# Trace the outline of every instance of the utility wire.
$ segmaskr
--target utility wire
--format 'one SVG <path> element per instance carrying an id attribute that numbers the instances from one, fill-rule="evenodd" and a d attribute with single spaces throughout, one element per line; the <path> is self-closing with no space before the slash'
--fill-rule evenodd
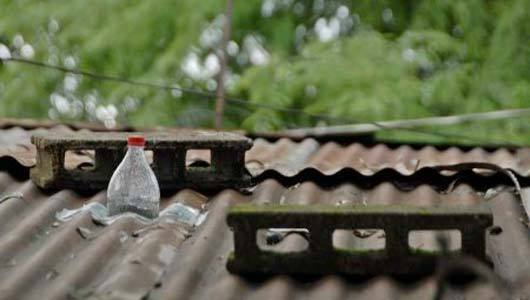
<path id="1" fill-rule="evenodd" d="M 432 134 L 432 131 L 426 132 L 415 127 L 428 126 L 447 126 L 473 122 L 530 117 L 530 108 L 520 108 L 518 109 L 511 109 L 455 115 L 430 117 L 414 119 L 395 120 L 342 125 L 302 128 L 291 129 L 280 131 L 283 133 L 298 136 L 308 136 L 353 134 L 366 134 L 376 132 L 382 129 L 407 131 Z M 437 135 L 449 137 L 459 137 L 470 140 L 474 140 L 470 136 L 455 134 L 437 133 Z M 503 141 L 506 144 L 511 144 L 511 142 Z"/>
<path id="2" fill-rule="evenodd" d="M 376 122 L 377 126 L 372 123 L 330 126 L 318 128 L 302 128 L 291 130 L 293 132 L 301 132 L 326 133 L 333 132 L 334 134 L 347 133 L 368 133 L 376 131 L 382 127 L 406 129 L 407 128 L 423 126 L 444 126 L 455 125 L 467 122 L 478 121 L 483 121 L 526 117 L 530 117 L 530 108 L 521 108 L 517 109 L 511 109 L 472 113 L 456 115 L 429 117 L 414 119 L 395 120 Z"/>
<path id="3" fill-rule="evenodd" d="M 52 69 L 66 73 L 69 73 L 91 78 L 96 80 L 117 82 L 132 85 L 141 86 L 164 90 L 175 90 L 190 94 L 196 95 L 202 97 L 207 101 L 214 102 L 215 100 L 216 94 L 196 89 L 178 87 L 174 86 L 155 83 L 128 79 L 126 78 L 95 73 L 82 70 L 53 65 L 38 61 L 16 57 L 12 57 L 1 60 L 4 62 L 12 62 L 30 65 L 42 68 Z M 299 108 L 290 108 L 266 104 L 251 102 L 245 99 L 232 97 L 225 97 L 225 101 L 235 104 L 239 104 L 289 113 L 293 113 L 302 114 L 312 118 L 332 120 L 345 122 L 346 119 L 320 114 L 309 113 Z M 351 120 L 346 121 L 351 123 Z"/>
<path id="4" fill-rule="evenodd" d="M 149 82 L 134 80 L 126 78 L 95 73 L 82 70 L 53 65 L 38 61 L 17 57 L 1 59 L 2 62 L 12 62 L 50 69 L 91 78 L 96 80 L 117 82 L 132 85 L 164 90 L 175 90 L 199 96 L 206 101 L 215 102 L 216 94 L 197 89 L 185 88 Z M 288 113 L 302 114 L 312 118 L 338 121 L 347 124 L 351 124 L 354 120 L 347 118 L 335 117 L 330 115 L 309 113 L 299 108 L 289 108 L 280 106 L 251 102 L 245 99 L 232 97 L 225 97 L 225 101 L 230 104 L 238 104 L 246 106 L 250 106 Z M 376 122 L 372 121 L 366 123 L 376 128 L 383 130 L 401 131 L 417 133 L 444 138 L 454 138 L 481 143 L 491 144 L 493 142 L 499 144 L 504 144 L 508 145 L 513 143 L 507 141 L 494 141 L 490 140 L 486 141 L 481 139 L 465 135 L 450 133 L 443 133 L 415 128 L 404 128 L 400 126 L 393 127 L 389 122 Z M 322 133 L 322 128 L 317 127 L 313 128 L 297 129 L 283 131 L 286 133 L 299 133 L 303 131 L 309 131 L 304 133 L 306 134 L 310 131 Z M 336 127 L 341 129 L 357 125 L 342 125 Z M 427 126 L 430 124 L 415 124 L 415 126 Z M 359 124 L 359 126 L 366 126 L 366 124 Z M 437 118 L 446 118 L 444 117 L 434 117 Z M 349 132 L 352 133 L 360 133 L 358 132 Z"/>

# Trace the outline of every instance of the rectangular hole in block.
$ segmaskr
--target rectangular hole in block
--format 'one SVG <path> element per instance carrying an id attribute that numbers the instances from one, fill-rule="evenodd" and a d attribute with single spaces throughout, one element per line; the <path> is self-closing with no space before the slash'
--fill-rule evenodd
<path id="1" fill-rule="evenodd" d="M 457 251 L 461 249 L 461 232 L 458 230 L 415 230 L 409 232 L 408 239 L 408 243 L 411 250 L 415 250 L 433 252 L 437 252 L 442 250 L 442 244 L 447 242 L 447 251 Z"/>
<path id="2" fill-rule="evenodd" d="M 266 251 L 276 252 L 280 253 L 301 252 L 308 250 L 309 244 L 307 238 L 309 234 L 308 230 L 304 228 L 269 228 L 267 229 L 260 229 L 256 232 L 257 244 L 259 249 Z"/>
<path id="3" fill-rule="evenodd" d="M 332 240 L 334 248 L 341 250 L 353 250 L 357 251 L 370 250 L 384 250 L 386 246 L 386 238 L 384 230 L 380 229 L 338 229 L 333 232 Z"/>
<path id="4" fill-rule="evenodd" d="M 82 149 L 80 150 L 69 150 L 65 151 L 64 164 L 64 170 L 77 170 L 90 171 L 95 169 L 95 151 L 87 149 Z"/>
<path id="5" fill-rule="evenodd" d="M 207 149 L 190 149 L 186 151 L 186 167 L 189 168 L 209 168 L 211 165 L 211 150 Z"/>
<path id="6" fill-rule="evenodd" d="M 152 150 L 144 150 L 144 153 L 147 161 L 150 166 L 152 166 L 153 162 L 153 155 L 154 155 Z"/>

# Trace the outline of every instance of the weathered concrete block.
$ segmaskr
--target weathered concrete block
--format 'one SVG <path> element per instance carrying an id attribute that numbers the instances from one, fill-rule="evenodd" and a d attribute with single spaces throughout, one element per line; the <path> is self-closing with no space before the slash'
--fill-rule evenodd
<path id="1" fill-rule="evenodd" d="M 485 229 L 493 224 L 493 217 L 490 209 L 483 205 L 459 207 L 455 206 L 424 207 L 401 205 L 391 205 L 338 207 L 327 205 L 261 205 L 244 204 L 233 207 L 228 213 L 227 222 L 234 232 L 235 251 L 228 260 L 227 267 L 229 271 L 235 273 L 260 275 L 267 274 L 289 274 L 308 275 L 331 274 L 364 275 L 389 274 L 398 275 L 418 275 L 433 272 L 440 253 L 411 250 L 408 241 L 409 232 L 415 230 L 460 230 L 462 237 L 462 247 L 456 255 L 461 254 L 471 255 L 483 261 L 487 261 L 485 250 Z M 306 228 L 309 232 L 309 246 L 306 251 L 291 253 L 280 253 L 260 250 L 256 243 L 256 230 L 268 228 Z M 341 250 L 334 248 L 332 242 L 333 231 L 337 229 L 372 229 L 379 228 L 385 230 L 386 246 L 384 250 L 371 251 Z"/>
<path id="2" fill-rule="evenodd" d="M 30 172 L 31 179 L 39 186 L 43 188 L 70 188 L 80 190 L 96 190 L 106 188 L 112 174 L 115 169 L 121 161 L 126 151 L 127 136 L 133 134 L 143 134 L 146 138 L 146 150 L 153 150 L 153 170 L 158 180 L 161 190 L 169 190 L 185 188 L 207 189 L 241 188 L 251 186 L 251 177 L 244 165 L 245 152 L 252 147 L 252 141 L 245 137 L 234 133 L 193 130 L 181 130 L 176 132 L 164 133 L 85 132 L 67 133 L 48 133 L 35 135 L 31 138 L 37 149 L 37 164 Z M 65 153 L 70 150 L 94 150 L 95 154 L 94 162 L 96 166 L 90 170 L 83 170 L 79 169 L 69 170 L 64 168 Z M 186 168 L 185 160 L 186 152 L 193 149 L 209 149 L 212 154 L 212 162 L 210 167 L 202 168 Z"/>

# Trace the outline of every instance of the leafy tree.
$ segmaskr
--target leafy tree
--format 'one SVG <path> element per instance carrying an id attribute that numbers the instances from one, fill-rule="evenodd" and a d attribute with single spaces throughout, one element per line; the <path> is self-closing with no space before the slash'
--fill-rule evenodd
<path id="1" fill-rule="evenodd" d="M 489 1 L 485 0 L 409 1 L 372 0 L 368 1 L 338 0 L 250 0 L 235 1 L 232 39 L 229 44 L 228 95 L 249 100 L 247 105 L 228 103 L 225 114 L 225 127 L 261 131 L 320 124 L 349 123 L 388 119 L 434 116 L 528 106 L 530 91 L 530 22 L 530 2 L 525 0 Z M 144 81 L 214 92 L 219 65 L 215 55 L 219 50 L 222 23 L 223 1 L 161 0 L 156 2 L 115 0 L 90 2 L 75 0 L 67 2 L 21 0 L 4 2 L 0 14 L 0 44 L 9 47 L 11 54 L 58 65 Z M 108 82 L 8 62 L 0 66 L 0 116 L 99 121 L 110 127 L 120 123 L 144 126 L 213 126 L 212 100 L 193 94 Z M 527 129 L 524 120 L 509 120 L 501 122 L 427 130 L 458 132 L 472 129 L 474 136 L 493 137 L 525 142 Z M 408 132 L 382 132 L 381 137 L 417 140 L 451 141 Z M 318 118 L 266 108 L 262 105 L 300 109 L 309 114 L 325 114 L 332 118 Z"/>

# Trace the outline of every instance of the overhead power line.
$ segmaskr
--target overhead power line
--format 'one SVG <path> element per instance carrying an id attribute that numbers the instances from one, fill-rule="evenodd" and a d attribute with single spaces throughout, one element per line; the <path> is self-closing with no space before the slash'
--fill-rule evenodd
<path id="1" fill-rule="evenodd" d="M 298 114 L 322 120 L 335 121 L 350 125 L 343 125 L 290 129 L 280 132 L 295 136 L 299 135 L 310 136 L 356 134 L 362 134 L 371 133 L 382 130 L 405 131 L 446 138 L 453 138 L 480 143 L 512 144 L 508 141 L 501 141 L 485 140 L 466 135 L 436 132 L 415 128 L 422 126 L 432 126 L 451 125 L 464 122 L 502 119 L 526 116 L 530 116 L 530 108 L 493 111 L 492 112 L 418 119 L 374 122 L 369 122 L 362 124 L 353 124 L 355 120 L 322 114 L 309 113 L 302 109 L 285 107 L 261 103 L 255 103 L 245 99 L 225 96 L 224 98 L 227 104 L 250 106 L 282 112 Z M 82 76 L 97 80 L 114 82 L 163 90 L 175 90 L 198 96 L 205 101 L 215 102 L 216 94 L 202 90 L 155 83 L 130 79 L 122 77 L 100 74 L 82 70 L 53 65 L 38 61 L 17 57 L 2 59 L 2 62 L 11 62 L 24 64 Z"/>
<path id="2" fill-rule="evenodd" d="M 175 86 L 135 80 L 121 77 L 95 73 L 87 71 L 48 64 L 43 62 L 16 57 L 3 59 L 4 62 L 12 62 L 30 65 L 42 68 L 52 69 L 66 73 L 69 73 L 86 77 L 101 81 L 106 81 L 117 82 L 132 85 L 164 90 L 175 90 L 194 95 L 199 96 L 203 99 L 210 102 L 215 102 L 216 94 L 197 89 L 185 88 Z M 261 103 L 257 103 L 251 102 L 245 99 L 225 96 L 225 101 L 230 103 L 267 109 L 281 112 L 302 114 L 312 118 L 338 121 L 350 123 L 352 121 L 327 115 L 310 113 L 298 108 L 291 108 Z"/>
<path id="3" fill-rule="evenodd" d="M 493 120 L 517 118 L 530 116 L 530 108 L 523 108 L 519 109 L 513 109 L 474 113 L 448 116 L 429 117 L 425 118 L 397 120 L 373 122 L 358 124 L 330 126 L 321 127 L 303 128 L 285 130 L 282 132 L 297 135 L 301 134 L 308 135 L 316 135 L 331 134 L 335 135 L 346 134 L 361 134 L 372 133 L 384 129 L 405 130 L 423 126 L 444 126 L 455 125 L 468 122 L 486 121 Z"/>

